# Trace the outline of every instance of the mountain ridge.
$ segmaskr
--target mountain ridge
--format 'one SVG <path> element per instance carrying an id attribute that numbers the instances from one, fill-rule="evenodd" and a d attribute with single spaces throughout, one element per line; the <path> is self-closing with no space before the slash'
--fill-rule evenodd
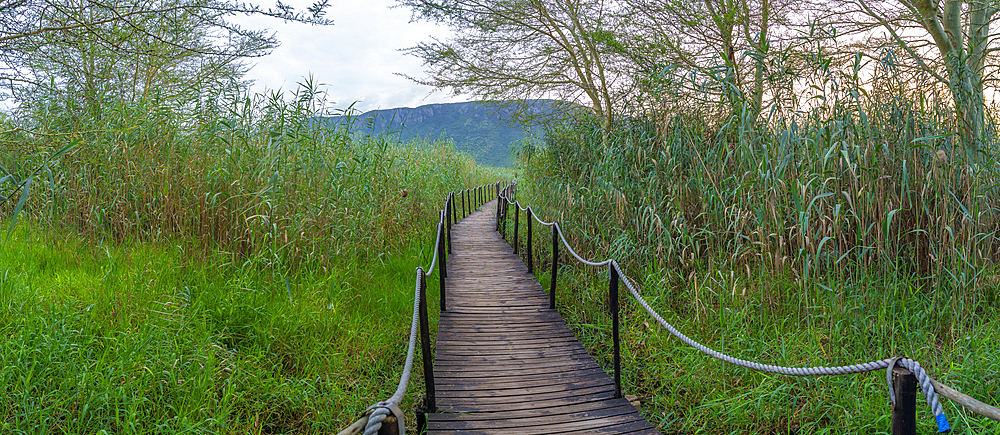
<path id="1" fill-rule="evenodd" d="M 513 166 L 512 152 L 520 142 L 541 134 L 541 128 L 528 122 L 531 118 L 549 116 L 568 104 L 558 100 L 535 99 L 518 101 L 482 101 L 451 103 L 433 103 L 412 108 L 406 107 L 371 110 L 363 113 L 322 118 L 325 122 L 340 126 L 345 126 L 355 132 L 374 135 L 386 134 L 403 142 L 423 139 L 428 140 L 449 139 L 453 141 L 456 149 L 470 153 L 480 164 L 506 167 Z"/>

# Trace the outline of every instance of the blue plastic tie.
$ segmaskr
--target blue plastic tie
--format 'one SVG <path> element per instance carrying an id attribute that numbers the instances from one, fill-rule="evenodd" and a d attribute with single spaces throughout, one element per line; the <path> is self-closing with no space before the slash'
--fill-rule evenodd
<path id="1" fill-rule="evenodd" d="M 951 429 L 946 417 L 944 414 L 936 415 L 936 419 L 940 433 L 949 432 Z"/>

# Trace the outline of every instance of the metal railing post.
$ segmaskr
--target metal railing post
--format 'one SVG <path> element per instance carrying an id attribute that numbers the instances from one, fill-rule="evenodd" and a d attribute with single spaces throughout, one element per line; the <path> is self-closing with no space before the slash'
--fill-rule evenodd
<path id="1" fill-rule="evenodd" d="M 909 370 L 903 367 L 897 365 L 892 370 L 891 376 L 895 398 L 895 403 L 892 404 L 891 425 L 891 435 L 916 435 L 916 406 L 917 388 L 918 382 L 916 376 Z"/>
<path id="2" fill-rule="evenodd" d="M 467 215 L 468 217 L 466 200 L 467 190 L 462 190 L 462 199 L 461 197 L 462 205 L 462 214 L 463 220 Z"/>
<path id="3" fill-rule="evenodd" d="M 425 401 L 425 406 L 428 413 L 436 413 L 436 400 L 434 384 L 433 366 L 430 343 L 428 313 L 426 292 L 427 288 L 425 272 L 421 269 L 420 272 L 420 287 L 419 316 L 421 339 L 421 348 L 423 363 L 426 396 Z"/>
<path id="4" fill-rule="evenodd" d="M 549 309 L 555 309 L 558 266 L 559 243 L 559 230 L 558 225 L 554 223 L 552 226 L 552 262 L 550 272 L 550 300 Z"/>
<path id="5" fill-rule="evenodd" d="M 619 276 L 613 260 L 609 265 L 609 273 L 610 277 L 609 284 L 609 301 L 612 320 L 613 346 L 614 382 L 615 380 L 615 398 L 622 398 L 621 377 L 620 344 L 619 331 Z"/>
<path id="6" fill-rule="evenodd" d="M 447 310 L 446 297 L 446 279 L 447 275 L 445 247 L 443 243 L 439 243 L 437 247 L 438 251 L 438 256 L 440 260 L 439 272 L 439 293 L 440 309 L 442 312 Z M 440 226 L 444 223 L 439 223 L 439 230 L 445 230 Z"/>
<path id="7" fill-rule="evenodd" d="M 518 203 L 515 202 L 513 205 L 515 211 L 515 215 L 513 231 L 513 253 L 518 255 L 519 224 L 519 212 L 520 208 Z"/>
<path id="8" fill-rule="evenodd" d="M 533 259 L 532 236 L 532 228 L 533 214 L 530 206 L 529 206 L 526 213 L 527 229 L 527 236 L 526 240 L 527 248 L 527 267 L 529 273 L 533 274 Z"/>
<path id="9" fill-rule="evenodd" d="M 455 199 L 456 196 L 454 192 L 451 192 L 451 201 L 452 209 L 451 207 L 452 217 L 452 223 L 458 223 L 456 207 L 454 203 Z M 451 246 L 449 243 L 449 253 L 451 253 Z"/>

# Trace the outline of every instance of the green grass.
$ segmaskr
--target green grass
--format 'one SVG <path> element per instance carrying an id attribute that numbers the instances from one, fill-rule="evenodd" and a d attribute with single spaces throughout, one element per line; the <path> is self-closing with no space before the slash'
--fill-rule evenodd
<path id="1" fill-rule="evenodd" d="M 343 262 L 331 270 L 307 270 L 291 275 L 288 284 L 251 268 L 227 262 L 224 254 L 195 259 L 184 253 L 188 242 L 138 243 L 125 246 L 95 245 L 82 237 L 33 226 L 20 226 L 0 251 L 0 381 L 0 432 L 13 433 L 332 433 L 346 426 L 367 406 L 392 394 L 402 367 L 412 306 L 413 269 L 428 259 L 418 249 L 429 236 L 416 230 L 418 243 L 394 256 L 372 263 Z M 411 383 L 413 393 L 404 405 L 409 409 L 423 387 L 418 375 Z"/>
<path id="2" fill-rule="evenodd" d="M 917 283 L 896 277 L 869 275 L 840 280 L 827 277 L 800 286 L 792 276 L 747 274 L 748 269 L 736 270 L 714 267 L 709 259 L 688 274 L 650 264 L 626 271 L 641 282 L 643 295 L 656 311 L 682 332 L 708 346 L 742 359 L 792 367 L 848 365 L 902 355 L 917 359 L 938 380 L 996 406 L 995 392 L 1000 388 L 1000 313 L 997 287 L 985 288 L 980 294 L 958 298 L 945 292 L 921 292 Z M 664 433 L 768 433 L 779 434 L 887 433 L 891 411 L 884 372 L 832 377 L 802 378 L 760 373 L 722 363 L 682 343 L 658 325 L 630 296 L 623 295 L 622 328 L 623 382 L 626 393 L 638 395 L 644 415 Z M 607 307 L 607 271 L 581 266 L 563 254 L 557 296 L 558 308 L 587 350 L 610 373 L 612 369 L 611 322 Z M 997 433 L 1000 426 L 944 399 L 945 410 L 956 433 Z M 546 228 L 535 233 L 535 251 L 539 282 L 548 290 L 550 255 Z M 918 397 L 918 422 L 921 432 L 937 432 L 934 420 L 922 397 Z M 591 259 L 607 257 L 595 252 Z"/>
<path id="3" fill-rule="evenodd" d="M 448 192 L 502 179 L 509 171 L 481 166 L 447 142 L 398 143 L 383 135 L 362 135 L 316 124 L 316 118 L 327 114 L 321 94 L 309 82 L 290 94 L 249 95 L 235 88 L 191 108 L 153 99 L 118 103 L 99 116 L 74 118 L 58 113 L 28 113 L 24 119 L 3 118 L 0 188 L 11 200 L 0 204 L 4 224 L 0 244 L 0 433 L 335 433 L 354 421 L 366 407 L 393 395 L 403 367 L 412 311 L 415 267 L 428 265 L 439 210 Z M 403 405 L 413 426 L 412 411 L 423 390 L 419 363 Z M 52 153 L 70 144 L 74 148 L 55 159 Z M 432 291 L 430 313 L 437 312 Z"/>
<path id="4" fill-rule="evenodd" d="M 821 97 L 787 106 L 776 100 L 758 116 L 723 105 L 684 102 L 702 100 L 681 92 L 641 101 L 608 132 L 588 113 L 547 127 L 544 142 L 522 148 L 518 164 L 522 205 L 530 205 L 545 219 L 559 218 L 565 236 L 581 254 L 592 259 L 616 258 L 639 283 L 658 311 L 682 331 L 705 344 L 744 359 L 789 366 L 852 364 L 904 354 L 917 360 L 938 379 L 997 407 L 998 388 L 1000 255 L 997 141 L 993 134 L 980 155 L 967 155 L 952 109 L 924 89 L 914 89 L 902 81 L 899 66 L 885 61 L 867 78 L 846 71 L 802 70 L 798 79 L 815 81 Z M 626 385 L 644 400 L 643 413 L 667 433 L 864 433 L 888 431 L 889 405 L 883 373 L 819 379 L 802 379 L 757 373 L 720 363 L 669 337 L 631 302 L 625 308 Z M 569 269 L 561 273 L 561 310 L 591 352 L 608 368 L 609 322 L 605 312 L 607 273 Z M 957 409 L 949 401 L 945 408 L 957 432 L 998 433 L 1000 426 Z M 925 405 L 919 405 L 921 431 L 931 432 L 934 423 Z M 989 132 L 997 132 L 996 107 L 989 107 Z M 534 240 L 548 241 L 547 231 L 539 231 Z"/>

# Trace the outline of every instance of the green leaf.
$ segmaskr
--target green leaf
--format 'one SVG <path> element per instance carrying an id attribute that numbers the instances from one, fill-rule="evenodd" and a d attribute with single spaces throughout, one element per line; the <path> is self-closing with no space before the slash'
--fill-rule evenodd
<path id="1" fill-rule="evenodd" d="M 29 193 L 32 180 L 33 179 L 29 178 L 25 180 L 23 187 L 22 185 L 20 198 L 14 209 L 13 214 L 10 225 L 8 229 L 7 235 L 8 239 L 13 230 L 16 223 L 17 218 L 26 202 Z"/>

